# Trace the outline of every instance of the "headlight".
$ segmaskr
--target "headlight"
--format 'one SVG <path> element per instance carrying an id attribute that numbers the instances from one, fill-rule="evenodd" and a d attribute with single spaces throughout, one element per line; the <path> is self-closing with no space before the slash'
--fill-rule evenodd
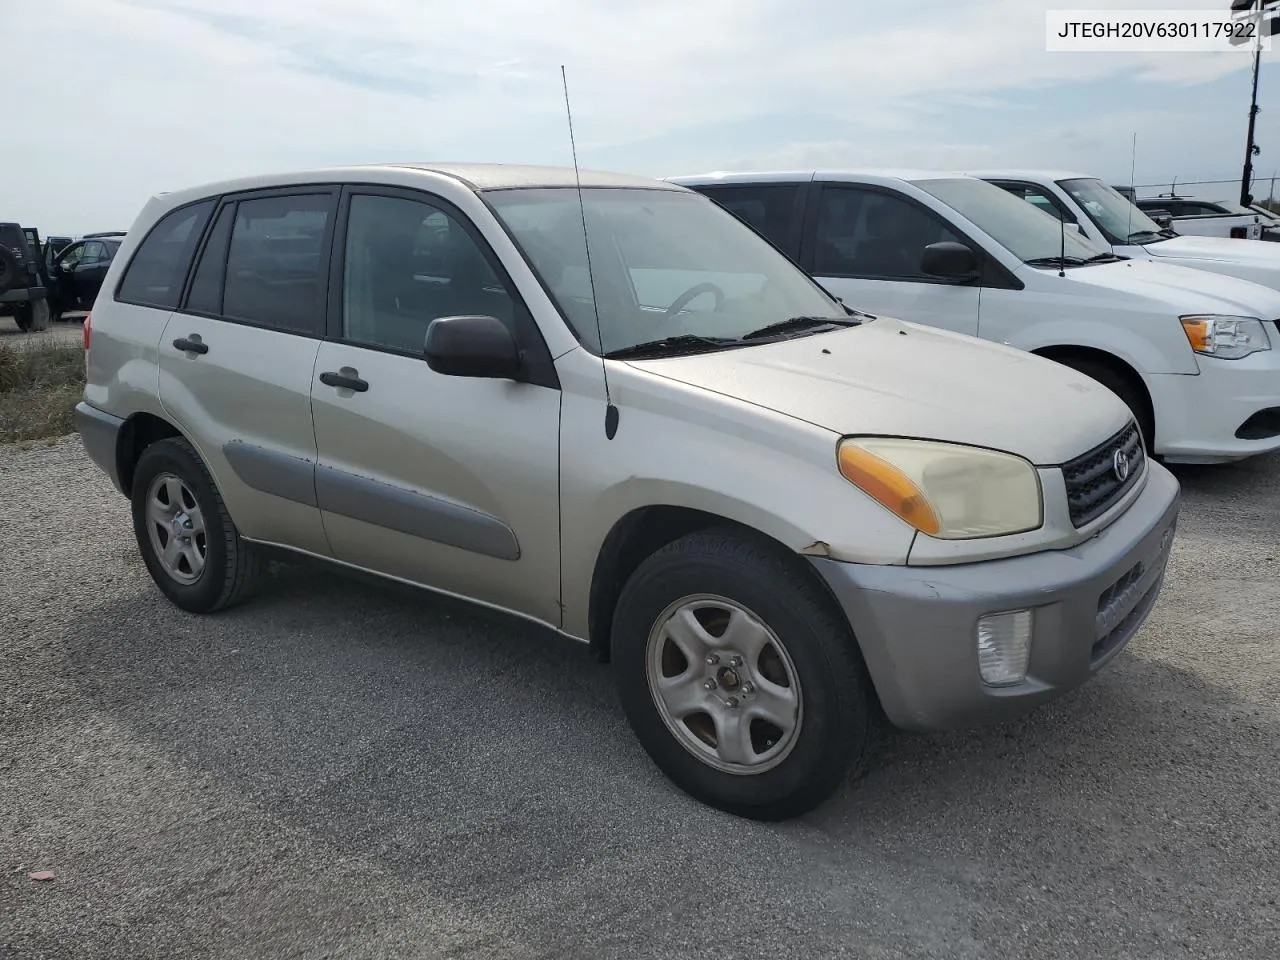
<path id="1" fill-rule="evenodd" d="M 1259 319 L 1233 316 L 1195 315 L 1179 317 L 1191 347 L 1195 353 L 1225 359 L 1240 359 L 1253 353 L 1272 349 L 1264 324 Z"/>
<path id="2" fill-rule="evenodd" d="M 1036 529 L 1042 525 L 1042 498 L 1038 474 L 1029 462 L 1017 456 L 964 445 L 909 439 L 867 437 L 845 439 L 838 445 L 837 457 L 840 474 L 891 512 L 925 534 L 942 539 L 969 539 L 1012 534 Z"/>

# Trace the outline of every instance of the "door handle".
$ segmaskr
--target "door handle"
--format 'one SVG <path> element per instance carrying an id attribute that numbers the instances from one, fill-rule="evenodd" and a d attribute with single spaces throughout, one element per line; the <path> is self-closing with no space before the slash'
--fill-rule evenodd
<path id="1" fill-rule="evenodd" d="M 208 353 L 209 348 L 196 334 L 189 338 L 185 337 L 179 338 L 172 341 L 172 345 L 179 350 L 203 355 Z"/>
<path id="2" fill-rule="evenodd" d="M 323 372 L 318 376 L 321 382 L 332 387 L 351 390 L 355 392 L 366 392 L 369 386 L 366 381 L 358 377 L 356 369 L 345 367 L 339 372 Z"/>

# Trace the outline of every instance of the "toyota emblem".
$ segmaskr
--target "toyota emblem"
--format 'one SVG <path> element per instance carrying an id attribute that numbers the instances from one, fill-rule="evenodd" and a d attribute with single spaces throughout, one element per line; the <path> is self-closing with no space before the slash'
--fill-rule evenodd
<path id="1" fill-rule="evenodd" d="M 1115 451 L 1113 458 L 1113 471 L 1118 480 L 1122 483 L 1127 480 L 1130 473 L 1131 466 L 1128 454 L 1122 449 Z"/>

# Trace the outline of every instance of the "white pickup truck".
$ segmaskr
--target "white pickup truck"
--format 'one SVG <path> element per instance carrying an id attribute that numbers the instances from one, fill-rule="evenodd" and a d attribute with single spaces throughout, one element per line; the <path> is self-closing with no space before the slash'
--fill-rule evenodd
<path id="1" fill-rule="evenodd" d="M 1172 226 L 1179 234 L 1224 237 L 1232 239 L 1262 240 L 1263 223 L 1256 211 L 1232 201 L 1214 201 L 1165 194 L 1154 197 L 1138 198 L 1135 202 L 1140 209 L 1149 214 L 1165 211 L 1172 219 Z"/>
<path id="2" fill-rule="evenodd" d="M 1173 264 L 1158 257 L 1122 257 L 1000 189 L 975 178 L 944 172 L 895 170 L 838 170 L 834 171 L 717 173 L 667 178 L 704 193 L 756 229 L 850 307 L 999 342 L 1058 361 L 1106 385 L 1131 407 L 1151 451 L 1171 462 L 1220 463 L 1280 449 L 1280 293 L 1259 284 Z M 921 367 L 921 378 L 941 377 L 942 371 Z M 711 310 L 709 295 L 689 307 Z M 1060 423 L 1042 422 L 1044 431 L 1061 429 Z M 1247 242 L 1219 240 L 1223 244 L 1251 247 Z M 983 387 L 975 376 L 974 398 Z"/>
<path id="3" fill-rule="evenodd" d="M 1180 265 L 1252 281 L 1280 290 L 1280 246 L 1257 240 L 1204 236 L 1189 236 L 1160 226 L 1115 189 L 1096 177 L 1065 171 L 1029 169 L 975 170 L 966 173 L 994 184 L 1076 228 L 1081 235 L 1120 256 Z"/>

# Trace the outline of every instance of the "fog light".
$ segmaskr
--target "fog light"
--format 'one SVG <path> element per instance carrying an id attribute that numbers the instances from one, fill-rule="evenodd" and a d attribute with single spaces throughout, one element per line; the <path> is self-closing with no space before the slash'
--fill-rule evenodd
<path id="1" fill-rule="evenodd" d="M 1031 610 L 1020 610 L 985 615 L 977 622 L 977 645 L 980 675 L 986 684 L 996 686 L 1015 684 L 1025 680 L 1029 661 L 1033 617 Z"/>

